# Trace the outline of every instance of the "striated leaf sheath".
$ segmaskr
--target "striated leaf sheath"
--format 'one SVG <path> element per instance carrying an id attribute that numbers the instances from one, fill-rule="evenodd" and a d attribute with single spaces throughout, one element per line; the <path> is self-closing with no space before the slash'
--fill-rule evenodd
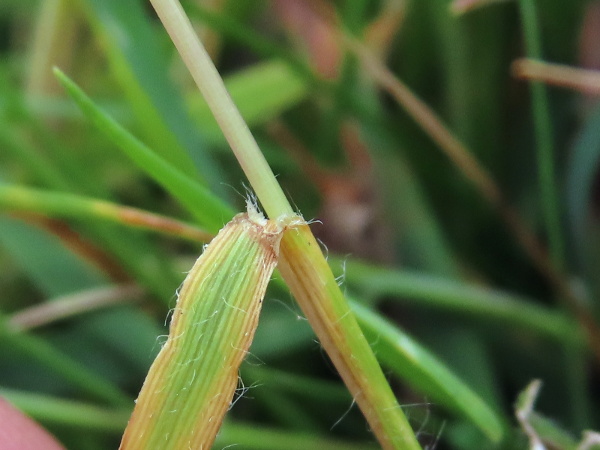
<path id="1" fill-rule="evenodd" d="M 281 227 L 274 222 L 266 220 L 251 210 L 249 214 L 239 214 L 221 230 L 194 265 L 183 284 L 173 316 L 167 341 L 151 367 L 122 440 L 120 449 L 209 449 L 230 406 L 238 381 L 238 370 L 253 339 L 264 294 L 276 263 L 281 235 Z"/>

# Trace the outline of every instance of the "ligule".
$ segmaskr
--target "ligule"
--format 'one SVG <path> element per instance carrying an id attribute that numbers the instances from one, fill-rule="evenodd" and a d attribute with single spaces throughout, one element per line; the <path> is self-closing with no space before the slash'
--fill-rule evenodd
<path id="1" fill-rule="evenodd" d="M 239 214 L 220 231 L 196 262 L 183 283 L 171 323 L 169 336 L 149 371 L 122 440 L 120 449 L 181 449 L 185 448 L 208 449 L 212 444 L 232 400 L 237 384 L 239 367 L 245 356 L 252 341 L 266 288 L 277 261 L 282 227 L 274 222 L 265 220 L 260 214 L 250 209 L 248 214 Z"/>

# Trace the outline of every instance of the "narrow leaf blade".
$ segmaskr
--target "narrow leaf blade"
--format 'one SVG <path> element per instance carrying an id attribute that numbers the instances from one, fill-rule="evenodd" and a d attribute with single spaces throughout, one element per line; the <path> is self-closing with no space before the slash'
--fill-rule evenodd
<path id="1" fill-rule="evenodd" d="M 116 145 L 132 160 L 179 200 L 199 221 L 211 230 L 217 230 L 223 222 L 231 218 L 234 213 L 223 202 L 198 183 L 189 178 L 151 150 L 106 114 L 71 80 L 59 70 L 55 69 L 55 75 L 86 116 Z"/>
<path id="2" fill-rule="evenodd" d="M 432 354 L 410 337 L 372 311 L 358 303 L 352 302 L 352 309 L 356 312 L 360 324 L 367 338 L 374 342 L 373 347 L 382 363 L 390 368 L 412 386 L 435 401 L 465 417 L 477 426 L 492 440 L 496 442 L 500 440 L 503 434 L 503 426 L 501 418 L 473 391 Z"/>

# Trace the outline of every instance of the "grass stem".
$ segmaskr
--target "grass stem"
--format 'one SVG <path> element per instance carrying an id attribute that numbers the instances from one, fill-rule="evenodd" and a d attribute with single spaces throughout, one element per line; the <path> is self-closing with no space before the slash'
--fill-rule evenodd
<path id="1" fill-rule="evenodd" d="M 54 192 L 9 185 L 0 185 L 0 210 L 30 212 L 54 218 L 84 220 L 94 221 L 99 220 L 119 224 L 130 227 L 156 231 L 196 242 L 208 242 L 214 235 L 193 225 L 161 215 L 135 208 L 123 206 L 110 202 L 62 192 Z"/>
<path id="2" fill-rule="evenodd" d="M 522 58 L 513 62 L 511 69 L 514 76 L 519 78 L 541 82 L 555 86 L 571 89 L 581 92 L 582 94 L 600 96 L 600 70 L 595 70 L 585 69 L 559 64 L 555 64 L 535 59 Z"/>
<path id="3" fill-rule="evenodd" d="M 151 0 L 152 4 L 208 104 L 263 207 L 271 218 L 293 215 L 292 209 L 249 129 L 227 91 L 218 72 L 196 34 L 180 3 L 175 0 Z"/>

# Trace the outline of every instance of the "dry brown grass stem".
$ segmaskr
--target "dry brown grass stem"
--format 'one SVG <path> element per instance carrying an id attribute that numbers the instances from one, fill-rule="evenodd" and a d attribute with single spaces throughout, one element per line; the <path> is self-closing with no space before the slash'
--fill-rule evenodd
<path id="1" fill-rule="evenodd" d="M 600 96 L 600 71 L 584 69 L 564 65 L 549 63 L 532 59 L 523 58 L 514 61 L 511 68 L 511 72 L 515 77 L 535 81 L 539 81 L 547 84 L 575 90 L 590 95 Z"/>
<path id="2" fill-rule="evenodd" d="M 139 300 L 144 295 L 144 291 L 138 286 L 134 284 L 124 284 L 115 286 L 90 289 L 50 300 L 44 303 L 21 310 L 10 317 L 9 323 L 12 328 L 22 331 L 50 324 L 56 321 L 116 304 Z"/>

